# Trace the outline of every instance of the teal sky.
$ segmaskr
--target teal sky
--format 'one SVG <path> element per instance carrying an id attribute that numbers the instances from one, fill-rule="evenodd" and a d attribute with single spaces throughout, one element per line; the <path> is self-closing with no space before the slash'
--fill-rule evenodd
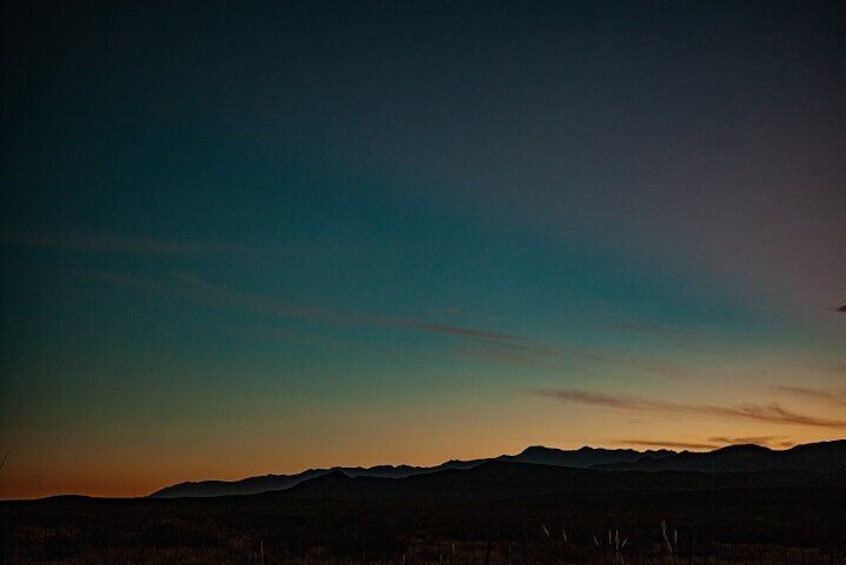
<path id="1" fill-rule="evenodd" d="M 3 40 L 2 353 L 0 400 L 0 450 L 11 453 L 0 477 L 0 497 L 33 497 L 66 492 L 137 496 L 177 481 L 289 472 L 325 465 L 424 464 L 518 451 L 528 445 L 704 448 L 749 441 L 773 447 L 843 437 L 846 426 L 846 286 L 846 146 L 843 8 L 836 3 L 613 2 L 444 4 L 415 9 L 399 4 L 259 3 L 206 6 L 117 3 L 108 7 L 39 2 L 5 7 Z"/>

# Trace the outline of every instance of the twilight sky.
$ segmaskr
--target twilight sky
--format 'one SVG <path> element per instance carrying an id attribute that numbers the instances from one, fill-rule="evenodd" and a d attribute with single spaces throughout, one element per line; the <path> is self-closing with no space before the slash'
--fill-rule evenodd
<path id="1" fill-rule="evenodd" d="M 182 480 L 224 479 L 334 465 L 421 464 L 518 452 L 528 445 L 706 449 L 744 441 L 776 447 L 846 436 L 846 277 L 846 13 L 841 2 L 644 2 L 320 3 L 11 2 L 2 15 L 2 348 L 0 358 L 0 457 L 11 452 L 0 474 L 0 498 L 56 494 L 141 495 Z"/>

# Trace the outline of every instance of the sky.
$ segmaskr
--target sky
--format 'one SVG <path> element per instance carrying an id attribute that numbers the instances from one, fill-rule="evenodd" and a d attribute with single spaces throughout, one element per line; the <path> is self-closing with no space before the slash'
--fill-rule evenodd
<path id="1" fill-rule="evenodd" d="M 846 42 L 843 3 L 833 2 L 173 2 L 12 2 L 2 9 L 2 336 L 0 371 L 0 498 L 29 498 L 65 493 L 134 497 L 185 480 L 230 479 L 339 465 L 424 464 L 519 452 L 527 446 L 704 449 L 749 442 L 776 448 L 846 437 L 846 298 Z"/>

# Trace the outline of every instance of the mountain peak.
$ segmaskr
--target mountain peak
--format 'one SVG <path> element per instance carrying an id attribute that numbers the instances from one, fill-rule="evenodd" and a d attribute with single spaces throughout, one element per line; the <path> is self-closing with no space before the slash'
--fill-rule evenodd
<path id="1" fill-rule="evenodd" d="M 773 451 L 766 447 L 755 444 L 736 444 L 730 445 L 712 451 L 711 453 L 716 454 L 759 454 L 770 453 Z"/>
<path id="2" fill-rule="evenodd" d="M 528 455 L 542 453 L 555 452 L 559 452 L 563 450 L 555 448 L 551 448 L 540 445 L 533 445 L 525 448 L 519 455 Z"/>

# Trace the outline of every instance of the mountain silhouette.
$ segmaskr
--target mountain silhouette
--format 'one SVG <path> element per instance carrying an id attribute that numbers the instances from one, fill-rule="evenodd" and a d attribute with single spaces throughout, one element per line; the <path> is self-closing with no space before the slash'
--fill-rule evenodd
<path id="1" fill-rule="evenodd" d="M 673 451 L 665 450 L 640 452 L 632 449 L 612 449 L 594 448 L 585 446 L 577 450 L 563 450 L 538 446 L 530 446 L 518 455 L 503 455 L 497 458 L 502 461 L 507 461 L 584 468 L 605 464 L 632 463 L 643 458 L 653 458 L 657 459 L 677 454 Z"/>
<path id="2" fill-rule="evenodd" d="M 770 470 L 816 472 L 834 472 L 846 470 L 846 440 L 832 441 L 801 445 L 782 451 L 777 451 L 756 445 L 733 445 L 705 453 L 683 452 L 660 458 L 643 457 L 633 462 L 618 462 L 600 465 L 594 468 L 609 470 L 732 472 L 749 472 Z"/>
<path id="3" fill-rule="evenodd" d="M 461 470 L 453 469 L 396 479 L 377 477 L 351 477 L 338 470 L 301 483 L 287 490 L 264 493 L 257 496 L 293 499 L 347 500 L 377 501 L 381 499 L 429 501 L 463 500 L 490 501 L 556 496 L 586 498 L 656 496 L 682 497 L 692 492 L 737 492 L 752 489 L 776 489 L 802 487 L 823 490 L 846 486 L 846 472 L 804 473 L 785 471 L 769 471 L 718 473 L 683 471 L 611 471 L 491 460 L 471 469 Z"/>
<path id="4" fill-rule="evenodd" d="M 846 473 L 846 439 L 797 446 L 780 452 L 756 445 L 736 445 L 701 453 L 688 451 L 652 450 L 642 452 L 630 449 L 602 449 L 586 447 L 571 451 L 533 445 L 517 455 L 503 455 L 495 458 L 464 461 L 453 460 L 431 467 L 381 465 L 373 467 L 337 467 L 329 469 L 311 469 L 295 475 L 268 475 L 233 481 L 208 481 L 179 483 L 149 495 L 156 498 L 205 497 L 284 492 L 291 496 L 316 496 L 320 493 L 342 496 L 358 496 L 364 494 L 407 496 L 411 492 L 423 497 L 428 492 L 439 495 L 450 492 L 471 496 L 487 496 L 500 489 L 526 494 L 549 492 L 551 483 L 558 489 L 622 488 L 668 488 L 675 476 L 671 472 L 702 475 L 697 478 L 687 476 L 680 480 L 679 487 L 702 480 L 712 473 L 754 473 L 764 471 L 791 473 Z"/>
<path id="5" fill-rule="evenodd" d="M 195 482 L 184 482 L 164 488 L 151 494 L 152 498 L 210 497 L 240 495 L 251 495 L 265 492 L 289 489 L 304 481 L 327 475 L 335 476 L 339 472 L 348 477 L 371 477 L 397 479 L 420 474 L 432 473 L 450 469 L 468 469 L 476 466 L 487 460 L 476 460 L 472 461 L 449 461 L 435 467 L 419 467 L 404 465 L 397 466 L 381 465 L 368 468 L 362 467 L 338 467 L 327 469 L 312 469 L 293 475 L 278 475 L 272 474 L 233 481 L 212 480 Z"/>
<path id="6" fill-rule="evenodd" d="M 255 494 L 270 491 L 283 490 L 294 486 L 303 481 L 325 474 L 330 470 L 322 469 L 311 469 L 295 475 L 277 475 L 271 474 L 263 476 L 252 477 L 234 481 L 209 480 L 196 482 L 185 482 L 164 488 L 149 495 L 155 498 L 204 497 Z"/>
<path id="7" fill-rule="evenodd" d="M 536 464 L 489 460 L 471 469 L 464 470 L 450 469 L 437 472 L 410 476 L 400 479 L 389 479 L 377 477 L 350 477 L 338 471 L 304 482 L 290 489 L 269 495 L 298 498 L 319 498 L 330 497 L 353 498 L 392 497 L 415 498 L 494 498 L 505 493 L 509 496 L 543 494 L 551 492 L 565 492 L 586 487 L 585 483 L 592 479 L 595 487 L 598 482 L 605 486 L 609 481 L 624 474 Z"/>

